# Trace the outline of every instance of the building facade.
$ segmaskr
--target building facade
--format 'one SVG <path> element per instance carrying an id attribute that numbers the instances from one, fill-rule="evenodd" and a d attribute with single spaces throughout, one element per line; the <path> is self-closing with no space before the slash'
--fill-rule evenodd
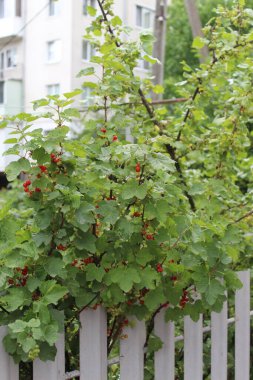
<path id="1" fill-rule="evenodd" d="M 46 96 L 70 91 L 81 86 L 83 78 L 77 78 L 76 74 L 82 69 L 89 65 L 89 60 L 93 53 L 92 48 L 88 42 L 83 39 L 85 29 L 92 20 L 87 11 L 87 6 L 97 7 L 97 0 L 0 0 L 0 115 L 13 114 L 32 111 L 32 101 Z M 115 0 L 114 11 L 122 19 L 124 24 L 130 26 L 134 30 L 133 34 L 144 29 L 152 29 L 153 25 L 156 0 Z M 0 171 L 6 164 L 6 159 L 1 155 L 6 148 L 2 143 L 6 138 L 7 131 L 0 130 Z M 137 71 L 139 75 L 145 75 L 145 70 L 149 69 L 141 62 Z M 81 97 L 85 103 L 89 101 L 89 91 L 85 89 Z"/>

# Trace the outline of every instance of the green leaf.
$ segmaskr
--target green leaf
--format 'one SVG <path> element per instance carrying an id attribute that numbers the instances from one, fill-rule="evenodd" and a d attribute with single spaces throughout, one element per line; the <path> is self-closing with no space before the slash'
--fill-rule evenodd
<path id="1" fill-rule="evenodd" d="M 209 305 L 213 305 L 216 301 L 217 299 L 220 295 L 224 295 L 224 287 L 221 283 L 221 282 L 215 279 L 214 279 L 210 281 L 205 292 L 205 296 L 206 300 Z"/>
<path id="2" fill-rule="evenodd" d="M 136 269 L 132 268 L 125 268 L 122 272 L 121 276 L 119 280 L 119 285 L 121 289 L 125 292 L 129 292 L 131 289 L 134 283 L 140 283 L 141 279 Z"/>
<path id="3" fill-rule="evenodd" d="M 87 266 L 86 273 L 86 277 L 87 281 L 91 281 L 95 280 L 99 282 L 101 282 L 105 274 L 104 269 L 100 267 L 98 267 L 94 264 L 90 264 Z"/>
<path id="4" fill-rule="evenodd" d="M 48 304 L 54 304 L 56 305 L 59 300 L 65 295 L 66 295 L 68 291 L 65 287 L 58 284 L 57 284 L 55 280 L 48 280 L 50 281 L 43 282 L 40 287 L 40 289 L 42 293 L 44 301 L 45 302 Z"/>
<path id="5" fill-rule="evenodd" d="M 20 307 L 24 305 L 29 305 L 31 302 L 31 296 L 28 291 L 24 288 L 13 288 L 9 289 L 9 294 L 6 294 L 8 295 L 2 297 L 2 301 L 7 304 L 6 309 L 10 312 L 17 310 Z"/>
<path id="6" fill-rule="evenodd" d="M 80 89 L 75 89 L 74 91 L 68 92 L 67 92 L 63 94 L 65 98 L 70 99 L 71 99 L 78 95 L 82 94 L 82 90 Z"/>
<path id="7" fill-rule="evenodd" d="M 39 355 L 39 359 L 45 362 L 48 361 L 53 361 L 55 358 L 57 351 L 55 346 L 51 346 L 46 342 L 42 342 L 39 347 L 40 349 Z"/>
<path id="8" fill-rule="evenodd" d="M 11 181 L 15 180 L 20 173 L 22 172 L 26 172 L 30 170 L 31 166 L 30 167 L 30 163 L 27 159 L 23 158 L 21 158 L 17 161 L 14 161 L 9 164 L 6 168 L 5 171 L 7 175 L 8 180 Z"/>
<path id="9" fill-rule="evenodd" d="M 63 268 L 64 264 L 62 259 L 61 258 L 50 257 L 47 261 L 44 267 L 45 267 L 46 272 L 52 277 L 60 276 L 61 277 L 63 273 Z"/>
<path id="10" fill-rule="evenodd" d="M 120 17 L 118 16 L 114 16 L 110 21 L 110 22 L 113 27 L 120 26 L 122 25 L 122 21 Z"/>
<path id="11" fill-rule="evenodd" d="M 86 68 L 81 70 L 77 75 L 78 79 L 79 78 L 83 76 L 87 76 L 92 75 L 96 72 L 95 71 L 94 67 L 88 67 Z"/>
<path id="12" fill-rule="evenodd" d="M 200 49 L 204 47 L 205 46 L 205 42 L 204 39 L 198 36 L 198 37 L 195 38 L 192 45 L 193 48 Z"/>
<path id="13" fill-rule="evenodd" d="M 83 233 L 81 237 L 77 238 L 75 241 L 75 247 L 76 245 L 77 249 L 82 250 L 84 249 L 91 253 L 96 253 L 96 244 L 95 246 L 96 241 L 96 237 L 92 234 L 89 232 L 85 232 L 87 233 Z"/>
<path id="14" fill-rule="evenodd" d="M 76 118 L 80 118 L 80 112 L 75 108 L 69 108 L 65 109 L 62 113 L 62 117 L 72 118 L 72 117 Z"/>
<path id="15" fill-rule="evenodd" d="M 90 6 L 87 6 L 86 8 L 89 15 L 92 17 L 96 16 L 97 10 L 94 8 Z"/>
<path id="16" fill-rule="evenodd" d="M 142 200 L 146 197 L 147 193 L 147 184 L 145 183 L 141 185 L 140 185 L 134 181 L 128 181 L 123 187 L 121 195 L 123 199 L 130 199 L 134 197 L 138 197 L 137 198 Z"/>
<path id="17" fill-rule="evenodd" d="M 45 326 L 42 331 L 43 331 L 43 335 L 45 339 L 48 343 L 51 346 L 56 343 L 59 337 L 59 333 L 57 324 L 51 322 L 51 323 Z"/>

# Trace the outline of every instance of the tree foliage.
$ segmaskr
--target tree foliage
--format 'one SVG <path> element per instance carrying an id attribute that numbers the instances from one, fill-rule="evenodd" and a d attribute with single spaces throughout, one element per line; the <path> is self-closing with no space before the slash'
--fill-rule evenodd
<path id="1" fill-rule="evenodd" d="M 198 55 L 192 47 L 193 40 L 192 33 L 184 3 L 184 0 L 172 0 L 171 4 L 168 9 L 166 45 L 165 74 L 165 97 L 177 96 L 177 90 L 174 85 L 179 81 L 180 81 L 183 76 L 184 71 L 182 62 L 185 62 L 192 67 L 197 67 L 199 63 Z M 216 10 L 219 5 L 230 7 L 233 5 L 233 0 L 197 0 L 198 9 L 202 25 L 205 26 L 210 19 L 216 15 Z M 253 0 L 246 0 L 247 7 L 253 8 Z"/>
<path id="2" fill-rule="evenodd" d="M 185 64 L 186 80 L 181 83 L 182 94 L 190 99 L 183 107 L 178 107 L 172 117 L 165 108 L 153 109 L 149 97 L 150 91 L 161 91 L 160 87 L 133 75 L 140 56 L 152 62 L 152 36 L 142 32 L 139 44 L 121 41 L 122 31 L 127 32 L 118 16 L 113 15 L 110 0 L 99 3 L 101 11 L 88 29 L 86 37 L 94 44 L 98 53 L 92 59 L 91 69 L 79 73 L 84 79 L 84 86 L 91 87 L 96 100 L 85 120 L 85 133 L 77 139 L 71 139 L 69 124 L 80 116 L 73 103 L 80 90 L 38 100 L 33 104 L 37 114 L 22 113 L 8 119 L 13 146 L 6 153 L 20 156 L 5 169 L 10 181 L 22 173 L 26 175 L 25 183 L 16 185 L 23 196 L 20 203 L 7 202 L 0 212 L 0 323 L 8 325 L 8 334 L 3 341 L 7 350 L 19 362 L 39 358 L 45 360 L 54 358 L 57 335 L 64 327 L 64 316 L 67 324 L 76 319 L 81 310 L 101 304 L 109 310 L 114 321 L 108 339 L 109 350 L 120 335 L 119 331 L 126 316 L 134 315 L 151 323 L 154 315 L 163 307 L 167 307 L 166 320 L 177 320 L 184 315 L 190 315 L 195 321 L 204 310 L 220 310 L 225 297 L 223 291 L 237 289 L 241 285 L 231 267 L 252 241 L 248 231 L 252 208 L 251 158 L 249 154 L 250 142 L 247 124 L 252 116 L 251 82 L 252 76 L 253 11 L 244 8 L 242 0 L 231 11 L 220 7 L 218 15 L 205 29 L 206 38 L 195 43 L 198 48 L 207 43 L 212 54 L 210 60 L 195 71 Z M 35 123 L 43 117 L 54 127 L 46 134 Z M 94 65 L 99 67 L 99 81 L 95 83 L 85 77 L 92 74 Z M 123 131 L 130 128 L 136 142 L 132 143 L 125 140 Z M 245 183 L 243 189 L 239 182 L 243 178 Z M 95 10 L 88 8 L 93 15 Z"/>

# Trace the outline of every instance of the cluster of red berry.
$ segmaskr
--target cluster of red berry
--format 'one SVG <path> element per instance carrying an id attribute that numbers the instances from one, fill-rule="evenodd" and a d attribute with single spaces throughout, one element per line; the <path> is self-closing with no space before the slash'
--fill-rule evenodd
<path id="1" fill-rule="evenodd" d="M 67 247 L 61 244 L 59 244 L 58 246 L 57 244 L 57 248 L 56 246 L 57 250 L 61 251 L 65 251 L 67 248 Z"/>
<path id="2" fill-rule="evenodd" d="M 30 193 L 29 185 L 30 186 L 31 185 L 31 181 L 29 180 L 28 180 L 24 182 L 23 185 L 24 190 L 26 193 Z"/>
<path id="3" fill-rule="evenodd" d="M 188 301 L 189 301 L 188 295 L 188 291 L 186 289 L 185 291 L 184 289 L 183 294 L 180 301 L 180 307 L 183 309 Z"/>
<path id="4" fill-rule="evenodd" d="M 17 287 L 23 287 L 26 285 L 28 277 L 28 268 L 26 265 L 23 269 L 19 267 L 14 269 L 18 274 L 19 272 L 19 276 L 18 277 L 14 279 L 12 278 L 8 279 L 8 283 L 9 285 L 13 285 Z"/>
<path id="5" fill-rule="evenodd" d="M 73 260 L 73 263 L 72 261 L 71 266 L 79 268 L 79 269 L 82 268 L 83 265 L 87 265 L 93 263 L 94 261 L 95 260 L 91 257 L 90 257 L 83 259 L 79 260 L 77 259 Z"/>
<path id="6" fill-rule="evenodd" d="M 56 163 L 56 164 L 61 162 L 61 158 L 60 157 L 59 158 L 57 154 L 53 153 L 50 154 L 51 160 L 51 162 Z"/>
<path id="7" fill-rule="evenodd" d="M 155 238 L 153 234 L 152 233 L 148 233 L 147 230 L 147 228 L 150 226 L 148 225 L 150 224 L 146 223 L 145 222 L 143 230 L 141 232 L 144 237 L 146 237 L 147 240 L 155 240 Z"/>
<path id="8" fill-rule="evenodd" d="M 112 142 L 113 140 L 113 142 L 118 140 L 118 136 L 117 135 L 113 135 Z M 100 131 L 105 134 L 107 133 L 107 132 L 106 128 L 101 128 Z"/>
<path id="9" fill-rule="evenodd" d="M 43 165 L 39 165 L 38 167 L 40 168 L 41 172 L 42 173 L 46 173 L 47 171 L 47 167 Z"/>
<path id="10" fill-rule="evenodd" d="M 132 216 L 135 217 L 139 217 L 143 215 L 140 213 L 141 212 L 135 211 Z"/>
<path id="11" fill-rule="evenodd" d="M 29 180 L 27 180 L 27 181 L 23 183 L 24 191 L 30 195 L 30 196 L 35 192 L 39 193 L 40 191 L 41 193 L 41 189 L 37 187 L 33 190 L 35 191 L 30 190 L 29 186 L 31 185 L 31 181 Z"/>

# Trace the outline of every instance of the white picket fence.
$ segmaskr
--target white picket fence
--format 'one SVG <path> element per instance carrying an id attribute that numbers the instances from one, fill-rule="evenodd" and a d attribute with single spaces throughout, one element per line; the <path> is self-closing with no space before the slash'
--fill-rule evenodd
<path id="1" fill-rule="evenodd" d="M 228 319 L 227 302 L 225 302 L 221 313 L 212 313 L 210 325 L 203 328 L 203 319 L 202 315 L 197 323 L 193 322 L 189 317 L 185 317 L 184 324 L 184 336 L 175 336 L 175 327 L 173 323 L 164 323 L 164 310 L 159 313 L 155 320 L 155 334 L 161 338 L 164 343 L 163 347 L 155 355 L 154 363 L 155 373 L 154 380 L 175 380 L 175 343 L 184 339 L 184 380 L 203 380 L 203 334 L 211 330 L 211 380 L 227 380 L 227 331 L 230 324 L 235 323 L 235 380 L 250 380 L 250 318 L 253 314 L 250 310 L 250 270 L 238 272 L 239 277 L 243 284 L 242 288 L 235 293 L 235 318 Z M 80 376 L 80 380 L 107 380 L 107 366 L 118 362 L 120 366 L 120 380 L 143 380 L 144 374 L 144 352 L 143 348 L 146 336 L 145 323 L 135 320 L 135 327 L 125 327 L 122 334 L 127 334 L 128 338 L 120 341 L 120 357 L 107 361 L 107 319 L 105 310 L 101 307 L 96 310 L 87 309 L 81 313 L 80 320 L 83 327 L 80 331 L 80 370 L 65 374 L 64 338 L 62 334 L 57 344 L 57 356 L 55 362 L 42 362 L 38 360 L 33 363 L 33 380 L 65 380 Z M 18 368 L 0 345 L 0 380 L 19 380 Z M 0 340 L 6 334 L 6 328 L 0 327 Z"/>

